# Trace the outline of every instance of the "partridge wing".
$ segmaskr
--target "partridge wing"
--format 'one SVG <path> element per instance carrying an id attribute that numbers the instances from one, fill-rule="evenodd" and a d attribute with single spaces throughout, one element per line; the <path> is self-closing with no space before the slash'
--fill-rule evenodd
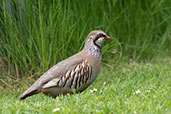
<path id="1" fill-rule="evenodd" d="M 92 67 L 88 62 L 86 59 L 84 62 L 83 60 L 83 62 L 79 64 L 74 66 L 74 67 L 67 71 L 62 75 L 58 78 L 53 79 L 47 83 L 43 86 L 44 90 L 46 88 L 56 87 L 63 88 L 78 89 L 82 87 L 88 83 L 91 79 L 92 73 Z"/>

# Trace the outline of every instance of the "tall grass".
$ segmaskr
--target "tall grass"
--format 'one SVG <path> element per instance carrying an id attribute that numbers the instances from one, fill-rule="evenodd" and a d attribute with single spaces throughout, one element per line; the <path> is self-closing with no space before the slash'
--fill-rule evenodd
<path id="1" fill-rule="evenodd" d="M 19 76 L 25 76 L 30 75 L 34 76 L 35 72 L 39 72 L 47 70 L 51 66 L 73 54 L 81 50 L 84 44 L 85 38 L 90 31 L 96 29 L 102 29 L 114 39 L 110 42 L 106 42 L 103 46 L 103 61 L 107 62 L 108 59 L 116 60 L 119 56 L 125 56 L 135 60 L 149 59 L 157 55 L 168 55 L 171 48 L 170 44 L 171 42 L 171 2 L 168 0 L 128 0 L 130 1 L 122 0 L 54 0 L 48 1 L 42 0 L 34 1 L 24 0 L 19 2 L 15 0 L 11 0 L 11 12 L 5 6 L 5 0 L 1 0 L 0 3 L 0 49 L 1 61 L 6 62 L 7 72 L 16 74 Z M 119 54 L 115 56 L 107 53 L 117 49 Z"/>

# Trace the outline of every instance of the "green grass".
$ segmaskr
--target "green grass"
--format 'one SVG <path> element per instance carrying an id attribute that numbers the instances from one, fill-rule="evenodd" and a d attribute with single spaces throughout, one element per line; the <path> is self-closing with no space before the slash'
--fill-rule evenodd
<path id="1" fill-rule="evenodd" d="M 171 60 L 170 55 L 171 45 L 171 4 L 170 0 L 84 0 L 43 0 L 33 1 L 25 0 L 24 8 L 20 7 L 22 0 L 11 0 L 11 14 L 6 6 L 5 0 L 1 0 L 0 3 L 0 92 L 0 113 L 6 114 L 11 113 L 52 113 L 53 109 L 60 108 L 57 113 L 79 113 L 112 113 L 121 114 L 134 113 L 141 114 L 152 113 L 167 114 L 171 113 Z M 103 29 L 113 40 L 102 45 L 102 61 L 103 65 L 102 70 L 97 80 L 83 93 L 70 96 L 60 97 L 53 99 L 42 94 L 33 96 L 21 102 L 16 98 L 36 80 L 39 76 L 56 63 L 76 53 L 82 49 L 87 34 L 94 29 Z M 97 88 L 97 92 L 89 93 L 92 88 Z M 118 52 L 114 54 L 109 52 Z M 137 95 L 136 92 L 141 91 Z"/>
<path id="2" fill-rule="evenodd" d="M 98 0 L 53 0 L 49 1 L 41 0 L 36 1 L 22 0 L 18 3 L 17 0 L 11 0 L 11 5 L 12 13 L 9 13 L 5 6 L 5 0 L 0 0 L 0 7 L 0 63 L 5 64 L 5 70 L 3 71 L 16 77 L 33 76 L 38 72 L 42 72 L 46 70 L 51 66 L 73 54 L 81 50 L 83 46 L 86 37 L 89 32 L 95 29 L 103 29 L 113 40 L 110 42 L 106 42 L 103 46 L 102 54 L 105 62 L 109 59 L 113 59 L 117 60 L 120 56 L 123 57 L 130 58 L 135 61 L 150 59 L 157 56 L 168 56 L 171 48 L 170 41 L 171 43 L 171 4 L 170 0 Z M 108 56 L 104 55 L 114 50 L 117 50 L 118 54 L 114 56 L 108 54 Z M 24 8 L 21 7 L 21 1 L 26 1 Z M 21 17 L 19 14 L 20 11 Z"/>
<path id="3" fill-rule="evenodd" d="M 142 62 L 138 63 L 136 62 L 132 62 L 128 63 L 124 62 L 116 65 L 114 61 L 112 61 L 108 64 L 103 65 L 101 73 L 97 79 L 87 90 L 80 94 L 70 95 L 63 97 L 57 97 L 55 100 L 42 94 L 40 94 L 30 97 L 25 100 L 21 101 L 17 99 L 17 96 L 25 90 L 30 84 L 27 86 L 26 82 L 29 80 L 21 80 L 24 82 L 19 81 L 18 80 L 19 84 L 14 84 L 12 88 L 8 89 L 3 89 L 0 93 L 0 113 L 5 114 L 15 113 L 19 114 L 24 113 L 37 113 L 43 114 L 52 113 L 54 108 L 61 108 L 55 113 L 64 114 L 68 113 L 73 114 L 78 114 L 82 113 L 87 114 L 93 113 L 102 114 L 136 114 L 134 113 L 141 114 L 170 114 L 171 112 L 171 66 L 171 58 L 165 59 L 156 59 L 150 62 Z M 97 88 L 97 92 L 90 93 L 90 89 L 94 89 L 92 88 Z M 25 86 L 15 87 L 19 85 L 23 85 Z"/>

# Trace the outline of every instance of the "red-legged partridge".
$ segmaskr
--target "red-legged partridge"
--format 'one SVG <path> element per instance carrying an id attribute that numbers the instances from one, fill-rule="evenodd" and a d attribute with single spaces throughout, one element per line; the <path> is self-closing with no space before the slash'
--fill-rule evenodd
<path id="1" fill-rule="evenodd" d="M 101 43 L 105 40 L 111 40 L 111 38 L 102 31 L 100 30 L 96 30 L 91 32 L 90 32 L 86 39 L 85 45 L 82 51 L 60 62 L 51 68 L 45 73 L 29 88 L 21 95 L 17 98 L 21 99 L 25 99 L 27 97 L 37 93 L 42 92 L 47 95 L 50 96 L 54 97 L 54 98 L 59 95 L 66 95 L 67 93 L 71 94 L 73 93 L 73 89 L 78 93 L 84 91 L 90 84 L 94 82 L 100 70 L 101 62 L 101 51 L 100 46 L 101 48 Z"/>

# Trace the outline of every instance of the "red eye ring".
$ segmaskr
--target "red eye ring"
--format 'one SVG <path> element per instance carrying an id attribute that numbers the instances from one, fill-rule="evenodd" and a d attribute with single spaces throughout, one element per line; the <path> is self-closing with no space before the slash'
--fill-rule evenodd
<path id="1" fill-rule="evenodd" d="M 105 37 L 105 35 L 101 34 L 99 34 L 98 37 Z"/>

